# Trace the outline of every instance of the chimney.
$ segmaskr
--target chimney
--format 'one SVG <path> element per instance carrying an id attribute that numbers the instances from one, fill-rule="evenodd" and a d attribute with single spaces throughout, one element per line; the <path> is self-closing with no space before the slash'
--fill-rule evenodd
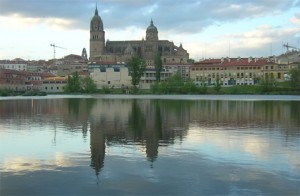
<path id="1" fill-rule="evenodd" d="M 250 63 L 252 61 L 252 57 L 250 56 L 248 59 L 248 63 Z"/>

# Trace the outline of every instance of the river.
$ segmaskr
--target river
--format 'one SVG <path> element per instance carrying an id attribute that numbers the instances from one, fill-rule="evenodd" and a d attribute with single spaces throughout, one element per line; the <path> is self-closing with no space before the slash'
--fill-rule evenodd
<path id="1" fill-rule="evenodd" d="M 191 95 L 170 96 L 134 95 L 93 95 L 87 96 L 50 95 L 43 97 L 0 97 L 0 195 L 172 195 L 300 195 L 300 96 L 220 95 L 195 96 Z"/>

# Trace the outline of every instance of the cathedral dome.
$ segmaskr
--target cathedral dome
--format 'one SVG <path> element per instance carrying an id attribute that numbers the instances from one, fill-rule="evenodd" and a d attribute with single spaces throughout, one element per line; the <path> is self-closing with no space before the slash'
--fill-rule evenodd
<path id="1" fill-rule="evenodd" d="M 158 39 L 158 31 L 156 27 L 154 26 L 153 21 L 151 18 L 151 22 L 149 27 L 147 28 L 146 33 L 146 40 L 151 41 L 157 41 Z"/>
<path id="2" fill-rule="evenodd" d="M 95 14 L 92 19 L 91 21 L 91 25 L 90 29 L 93 30 L 103 30 L 103 23 L 101 17 L 99 16 L 97 7 L 96 6 Z"/>
<path id="3" fill-rule="evenodd" d="M 150 25 L 147 29 L 147 31 L 156 31 L 157 33 L 157 29 L 156 26 L 154 26 L 152 18 L 151 21 Z"/>

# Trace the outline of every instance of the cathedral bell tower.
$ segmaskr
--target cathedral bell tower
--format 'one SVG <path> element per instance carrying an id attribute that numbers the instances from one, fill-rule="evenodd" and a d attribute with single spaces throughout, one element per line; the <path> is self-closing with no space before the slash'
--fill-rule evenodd
<path id="1" fill-rule="evenodd" d="M 90 23 L 90 61 L 92 61 L 97 57 L 101 56 L 101 55 L 105 54 L 105 33 L 103 27 L 103 23 L 101 18 L 98 13 L 97 4 L 96 6 L 95 14 L 93 17 Z"/>
<path id="2" fill-rule="evenodd" d="M 154 26 L 153 21 L 151 18 L 150 26 L 147 28 L 146 33 L 146 40 L 149 41 L 158 41 L 158 31 L 156 27 Z"/>

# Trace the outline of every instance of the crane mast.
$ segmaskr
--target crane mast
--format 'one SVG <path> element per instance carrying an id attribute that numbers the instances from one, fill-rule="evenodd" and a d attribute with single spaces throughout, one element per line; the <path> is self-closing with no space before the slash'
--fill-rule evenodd
<path id="1" fill-rule="evenodd" d="M 283 44 L 283 48 L 284 46 L 287 50 L 287 53 L 290 48 L 294 49 L 298 51 L 300 51 L 300 49 L 296 47 L 292 46 L 291 46 L 287 43 L 285 44 Z"/>
<path id="2" fill-rule="evenodd" d="M 65 49 L 65 50 L 67 49 L 56 45 L 55 46 L 55 42 L 54 44 L 50 44 L 51 47 L 53 47 L 53 58 L 55 61 L 56 48 Z"/>

